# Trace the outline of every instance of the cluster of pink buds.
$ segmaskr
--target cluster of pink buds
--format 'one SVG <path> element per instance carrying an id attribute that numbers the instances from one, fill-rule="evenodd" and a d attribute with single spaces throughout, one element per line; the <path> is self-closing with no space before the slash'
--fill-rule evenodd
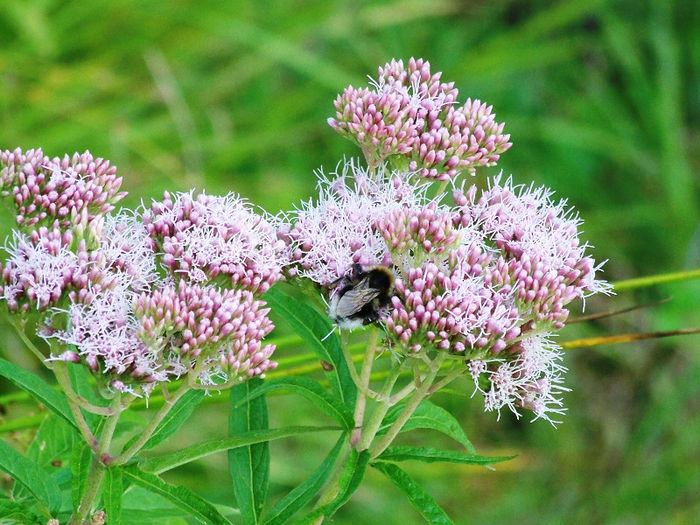
<path id="1" fill-rule="evenodd" d="M 429 62 L 411 58 L 405 68 L 402 61 L 393 60 L 378 70 L 378 77 L 369 88 L 356 89 L 350 85 L 335 101 L 336 117 L 327 121 L 335 130 L 358 143 L 371 167 L 376 166 L 393 156 L 400 156 L 408 160 L 408 168 L 423 177 L 438 180 L 449 180 L 465 169 L 473 174 L 476 167 L 495 165 L 501 154 L 510 148 L 509 135 L 503 133 L 504 124 L 496 122 L 491 106 L 469 98 L 463 106 L 457 106 L 458 91 L 452 82 L 441 82 L 441 73 L 431 74 Z"/>
<path id="2" fill-rule="evenodd" d="M 68 228 L 77 222 L 76 218 L 83 216 L 88 223 L 108 213 L 114 208 L 114 204 L 127 194 L 119 191 L 123 179 L 116 176 L 116 168 L 102 158 L 95 159 L 89 152 L 51 159 L 43 154 L 41 149 L 30 150 L 25 153 L 19 149 L 12 151 L 6 150 L 0 152 L 0 196 L 10 196 L 16 209 L 16 220 L 18 225 L 28 227 L 41 223 L 49 225 L 58 220 L 61 227 Z"/>
<path id="3" fill-rule="evenodd" d="M 253 212 L 252 205 L 237 195 L 213 196 L 202 193 L 195 196 L 191 193 L 180 193 L 173 196 L 166 192 L 162 201 L 157 201 L 144 213 L 143 221 L 154 243 L 154 249 L 162 253 L 162 261 L 174 274 L 194 282 L 205 283 L 222 276 L 226 277 L 230 285 L 246 288 L 257 293 L 263 293 L 281 277 L 282 268 L 287 263 L 285 243 L 277 239 L 277 231 L 269 219 Z"/>
<path id="4" fill-rule="evenodd" d="M 269 360 L 274 350 L 274 345 L 262 346 L 261 340 L 272 330 L 273 325 L 267 316 L 269 309 L 248 290 L 223 290 L 209 286 L 190 285 L 181 280 L 177 286 L 167 285 L 151 293 L 142 293 L 135 301 L 134 311 L 139 324 L 138 336 L 152 348 L 159 348 L 167 361 L 183 363 L 188 370 L 195 367 L 199 358 L 206 366 L 200 372 L 205 376 L 210 364 L 232 373 L 232 378 L 259 375 L 277 365 Z"/>

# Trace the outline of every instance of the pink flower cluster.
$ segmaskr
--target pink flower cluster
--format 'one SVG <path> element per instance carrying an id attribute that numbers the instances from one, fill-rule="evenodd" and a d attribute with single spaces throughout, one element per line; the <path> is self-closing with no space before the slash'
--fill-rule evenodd
<path id="1" fill-rule="evenodd" d="M 110 215 L 114 203 L 125 195 L 118 192 L 121 181 L 107 161 L 95 159 L 88 153 L 50 160 L 40 150 L 0 152 L 0 194 L 11 196 L 20 228 L 5 245 L 6 258 L 0 266 L 0 295 L 11 312 L 25 313 L 35 308 L 42 313 L 39 333 L 51 345 L 51 358 L 84 363 L 113 389 L 147 394 L 155 382 L 168 380 L 196 370 L 197 380 L 204 384 L 217 384 L 259 375 L 276 366 L 270 359 L 275 346 L 262 344 L 262 339 L 273 329 L 265 303 L 255 298 L 281 277 L 282 266 L 287 262 L 287 246 L 277 238 L 277 229 L 265 215 L 256 214 L 249 203 L 232 194 L 221 197 L 186 194 L 169 196 L 142 213 L 125 210 Z M 174 272 L 164 278 L 158 260 Z M 224 275 L 221 289 L 209 281 Z"/>
<path id="2" fill-rule="evenodd" d="M 166 285 L 151 293 L 141 293 L 135 301 L 134 312 L 139 324 L 138 333 L 139 339 L 148 343 L 149 347 L 161 350 L 168 361 L 179 360 L 186 363 L 184 369 L 192 369 L 200 356 L 231 372 L 233 376 L 250 376 L 263 374 L 266 370 L 275 368 L 276 364 L 269 360 L 274 350 L 274 345 L 262 346 L 261 341 L 272 329 L 273 325 L 267 316 L 269 309 L 248 290 L 223 290 L 209 286 L 189 285 L 183 280 L 177 285 Z"/>
<path id="3" fill-rule="evenodd" d="M 356 263 L 366 266 L 391 263 L 390 251 L 380 231 L 375 226 L 387 213 L 417 206 L 423 198 L 423 186 L 412 184 L 407 177 L 380 167 L 373 177 L 353 161 L 348 161 L 328 177 L 319 174 L 319 196 L 317 201 L 309 200 L 291 215 L 294 223 L 288 235 L 291 246 L 291 260 L 295 263 L 298 274 L 320 284 L 328 284 L 343 276 Z"/>
<path id="4" fill-rule="evenodd" d="M 281 277 L 282 268 L 287 263 L 285 243 L 277 239 L 277 230 L 267 217 L 254 213 L 250 203 L 231 193 L 225 196 L 213 196 L 202 193 L 195 196 L 191 193 L 180 193 L 173 196 L 166 192 L 162 201 L 156 201 L 144 214 L 143 221 L 155 244 L 154 249 L 161 252 L 163 264 L 176 274 L 193 282 L 203 283 L 225 275 L 232 286 L 244 287 L 255 292 L 263 293 Z"/>
<path id="5" fill-rule="evenodd" d="M 125 196 L 126 192 L 119 192 L 123 180 L 116 176 L 116 168 L 102 158 L 95 159 L 89 152 L 51 159 L 43 154 L 41 149 L 28 150 L 25 154 L 19 148 L 13 151 L 0 151 L 0 195 L 11 197 L 16 210 L 16 221 L 19 226 L 31 227 L 41 222 L 49 226 L 56 219 L 62 228 L 67 228 L 78 222 L 78 217 L 84 217 L 89 222 L 111 211 L 115 203 Z"/>
<path id="6" fill-rule="evenodd" d="M 378 70 L 378 77 L 369 88 L 357 89 L 350 85 L 335 101 L 336 117 L 328 120 L 330 127 L 358 143 L 370 166 L 376 166 L 392 156 L 399 155 L 408 159 L 408 168 L 423 177 L 438 180 L 449 180 L 465 169 L 473 174 L 476 167 L 495 165 L 501 154 L 511 147 L 510 136 L 503 133 L 504 124 L 496 122 L 491 106 L 469 98 L 463 106 L 457 106 L 458 91 L 452 82 L 441 82 L 441 73 L 431 74 L 429 62 L 411 58 L 405 68 L 402 61 L 393 60 Z"/>
<path id="7" fill-rule="evenodd" d="M 586 253 L 588 246 L 579 242 L 580 219 L 567 208 L 565 201 L 553 202 L 551 192 L 545 188 L 515 186 L 511 180 L 492 179 L 488 188 L 480 193 L 476 186 L 455 193 L 456 208 L 427 197 L 424 186 L 413 186 L 410 175 L 380 170 L 374 177 L 350 163 L 340 177 L 320 179 L 320 198 L 298 210 L 291 232 L 293 258 L 301 275 L 326 286 L 350 272 L 354 263 L 387 265 L 396 275 L 394 295 L 388 308 L 379 316 L 385 328 L 408 357 L 434 348 L 466 357 L 476 388 L 484 392 L 487 410 L 529 408 L 540 418 L 559 413 L 561 406 L 557 394 L 561 380 L 560 355 L 548 336 L 562 327 L 569 313 L 566 304 L 593 293 L 609 291 L 609 285 L 595 278 L 598 267 Z M 405 194 L 412 186 L 413 196 Z"/>

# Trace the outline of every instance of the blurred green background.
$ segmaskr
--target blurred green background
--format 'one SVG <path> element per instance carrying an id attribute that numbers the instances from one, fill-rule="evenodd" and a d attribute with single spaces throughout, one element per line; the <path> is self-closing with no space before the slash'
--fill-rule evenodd
<path id="1" fill-rule="evenodd" d="M 585 234 L 610 280 L 700 267 L 699 193 L 700 47 L 700 9 L 697 1 L 386 1 L 118 1 L 5 0 L 0 11 L 0 149 L 42 147 L 49 156 L 87 149 L 116 163 L 129 193 L 124 205 L 134 206 L 163 192 L 198 187 L 214 194 L 236 190 L 272 212 L 289 208 L 314 194 L 313 169 L 332 168 L 344 156 L 360 152 L 325 125 L 335 96 L 349 83 L 361 84 L 390 58 L 424 57 L 459 88 L 462 96 L 489 101 L 515 144 L 498 166 L 521 182 L 546 183 L 576 206 L 585 220 Z M 700 514 L 700 336 L 689 336 L 567 352 L 569 412 L 556 430 L 544 422 L 481 413 L 483 405 L 465 382 L 457 387 L 463 394 L 441 394 L 434 400 L 458 416 L 477 448 L 484 454 L 517 453 L 518 458 L 491 471 L 476 467 L 406 464 L 407 470 L 425 485 L 457 523 L 698 523 Z M 622 316 L 567 327 L 560 339 L 700 326 L 698 281 L 656 287 L 587 302 L 587 314 L 670 297 L 671 302 Z M 333 521 L 338 524 L 419 524 L 421 518 L 381 475 L 371 471 L 365 484 Z M 312 471 L 330 446 L 334 436 L 322 434 L 274 443 L 270 500 L 275 501 Z M 225 454 L 174 472 L 168 477 L 222 503 L 230 503 Z M 205 404 L 168 449 L 226 433 L 226 402 Z M 270 399 L 272 426 L 326 422 L 301 399 L 278 396 Z M 21 348 L 3 316 L 0 320 L 0 355 L 26 366 L 37 367 Z M 406 434 L 406 443 L 429 444 L 440 438 L 430 432 Z M 8 234 L 12 217 L 2 210 L 0 233 Z M 37 409 L 29 405 L 13 409 L 21 415 Z M 10 437 L 26 440 L 27 430 Z"/>

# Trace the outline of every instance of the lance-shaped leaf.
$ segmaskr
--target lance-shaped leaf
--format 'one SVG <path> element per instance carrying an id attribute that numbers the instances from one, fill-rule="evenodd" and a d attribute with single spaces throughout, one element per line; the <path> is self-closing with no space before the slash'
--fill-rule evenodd
<path id="1" fill-rule="evenodd" d="M 205 396 L 205 392 L 201 390 L 189 390 L 179 399 L 161 422 L 148 440 L 142 448 L 142 450 L 148 450 L 163 442 L 177 431 L 191 415 L 197 406 Z M 125 446 L 126 449 L 137 440 L 139 436 L 137 435 L 132 438 Z"/>
<path id="2" fill-rule="evenodd" d="M 0 359 L 0 376 L 4 376 L 19 388 L 26 391 L 35 399 L 43 404 L 50 410 L 66 420 L 68 423 L 77 428 L 72 415 L 66 398 L 59 392 L 53 389 L 44 381 L 36 375 L 4 359 Z"/>
<path id="3" fill-rule="evenodd" d="M 316 406 L 327 414 L 335 419 L 346 429 L 350 429 L 354 426 L 353 414 L 341 401 L 327 393 L 327 391 L 317 382 L 310 378 L 298 377 L 289 377 L 270 380 L 257 387 L 251 394 L 239 402 L 239 404 L 249 401 L 260 395 L 274 391 L 284 390 L 296 393 L 304 397 L 310 401 Z"/>
<path id="4" fill-rule="evenodd" d="M 308 524 L 315 523 L 317 519 L 323 516 L 329 518 L 333 516 L 337 510 L 345 504 L 355 492 L 364 478 L 371 454 L 366 450 L 359 452 L 353 447 L 344 465 L 342 473 L 339 480 L 337 494 L 331 502 L 316 509 L 299 520 L 299 524 Z"/>
<path id="5" fill-rule="evenodd" d="M 294 298 L 285 294 L 280 286 L 275 286 L 266 293 L 264 298 L 276 312 L 280 314 L 283 318 L 317 355 L 320 359 L 332 364 L 332 370 L 327 372 L 333 394 L 341 400 L 350 410 L 354 410 L 354 405 L 357 394 L 357 390 L 343 356 L 339 338 L 336 333 L 331 333 L 334 328 L 328 318 L 307 304 L 298 301 Z"/>
<path id="6" fill-rule="evenodd" d="M 371 465 L 387 476 L 391 481 L 406 497 L 414 508 L 419 511 L 428 523 L 442 525 L 451 525 L 454 523 L 445 512 L 430 495 L 425 492 L 412 478 L 396 465 L 390 463 L 380 462 L 376 462 Z"/>
<path id="7" fill-rule="evenodd" d="M 467 454 L 457 451 L 441 450 L 429 447 L 398 446 L 387 448 L 377 459 L 382 461 L 397 462 L 413 460 L 429 463 L 436 462 L 445 462 L 476 465 L 486 465 L 494 463 L 506 461 L 514 458 L 516 456 L 503 456 L 491 457 L 481 456 L 477 454 Z"/>
<path id="8" fill-rule="evenodd" d="M 461 444 L 472 454 L 476 454 L 476 451 L 464 432 L 459 423 L 449 412 L 427 400 L 423 400 L 400 431 L 403 432 L 421 428 L 422 429 L 432 429 L 440 432 L 452 438 Z M 393 406 L 385 417 L 379 430 L 378 434 L 384 434 L 398 417 L 404 408 L 405 404 L 401 404 Z"/>
<path id="9" fill-rule="evenodd" d="M 339 439 L 334 447 L 322 463 L 314 473 L 302 483 L 291 491 L 270 510 L 263 521 L 264 525 L 280 525 L 289 521 L 294 514 L 300 510 L 313 499 L 315 495 L 319 492 L 332 472 L 336 460 L 342 448 L 346 441 L 346 436 L 342 435 Z"/>
<path id="10" fill-rule="evenodd" d="M 54 479 L 47 475 L 36 465 L 24 457 L 5 442 L 0 440 L 0 470 L 4 471 L 27 490 L 53 514 L 60 509 L 62 499 L 60 490 Z"/>
<path id="11" fill-rule="evenodd" d="M 80 441 L 75 443 L 73 448 L 70 465 L 71 475 L 72 473 L 71 489 L 73 508 L 77 509 L 86 488 L 87 480 L 92 460 L 92 451 L 84 442 Z"/>
<path id="12" fill-rule="evenodd" d="M 142 470 L 158 474 L 214 453 L 278 439 L 305 433 L 332 430 L 342 430 L 337 427 L 294 426 L 278 429 L 253 430 L 231 437 L 211 440 L 203 442 L 160 456 L 147 459 L 140 464 Z"/>
<path id="13" fill-rule="evenodd" d="M 176 506 L 207 524 L 219 525 L 220 524 L 226 525 L 231 523 L 216 509 L 214 505 L 194 493 L 185 487 L 175 486 L 167 483 L 155 475 L 141 471 L 138 467 L 134 465 L 126 466 L 122 471 L 124 476 L 133 483 L 153 493 L 161 496 L 168 500 Z"/>
<path id="14" fill-rule="evenodd" d="M 258 522 L 266 496 L 268 486 L 270 457 L 268 443 L 264 442 L 245 446 L 229 450 L 229 470 L 233 484 L 233 489 L 237 504 L 244 522 L 254 524 Z M 234 387 L 230 391 L 229 436 L 234 437 L 247 432 L 268 429 L 268 415 L 266 398 L 264 394 L 255 398 L 248 402 L 238 405 L 242 400 L 249 396 L 254 389 L 262 384 L 263 380 L 259 378 L 254 378 Z"/>
<path id="15" fill-rule="evenodd" d="M 102 491 L 105 510 L 106 515 L 109 525 L 121 525 L 122 497 L 124 491 L 123 486 L 122 473 L 120 467 L 113 467 L 107 469 L 104 480 L 103 491 Z"/>

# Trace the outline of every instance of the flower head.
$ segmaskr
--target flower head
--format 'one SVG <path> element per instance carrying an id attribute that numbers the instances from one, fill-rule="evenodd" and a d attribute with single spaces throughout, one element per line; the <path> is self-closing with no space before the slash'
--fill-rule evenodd
<path id="1" fill-rule="evenodd" d="M 173 196 L 166 192 L 162 201 L 154 202 L 142 217 L 147 230 L 162 255 L 163 263 L 176 275 L 183 277 L 194 283 L 204 283 L 224 275 L 232 285 L 243 287 L 258 293 L 263 293 L 281 277 L 281 271 L 286 262 L 286 248 L 283 241 L 277 239 L 277 231 L 270 218 L 254 212 L 250 203 L 236 195 L 214 196 L 204 194 L 180 193 Z"/>
<path id="2" fill-rule="evenodd" d="M 398 155 L 408 159 L 408 168 L 426 179 L 449 180 L 465 169 L 473 173 L 476 167 L 495 165 L 501 154 L 510 148 L 509 135 L 503 135 L 504 124 L 496 122 L 491 106 L 469 98 L 463 106 L 458 106 L 458 92 L 453 82 L 441 83 L 441 73 L 431 74 L 429 62 L 411 58 L 405 68 L 402 61 L 393 60 L 378 70 L 378 79 L 371 82 L 371 87 L 357 89 L 350 85 L 335 101 L 336 117 L 328 120 L 330 126 L 343 135 L 355 141 L 361 148 L 370 165 L 375 166 L 392 156 Z"/>
<path id="3" fill-rule="evenodd" d="M 294 224 L 288 235 L 291 241 L 292 261 L 298 265 L 298 272 L 301 277 L 307 277 L 319 284 L 326 285 L 345 275 L 356 262 L 364 266 L 391 263 L 390 249 L 377 225 L 389 213 L 417 205 L 425 199 L 424 187 L 412 185 L 408 180 L 409 176 L 380 167 L 373 178 L 353 161 L 344 162 L 341 169 L 327 176 L 319 173 L 319 196 L 316 202 L 310 201 L 294 212 Z"/>
<path id="4" fill-rule="evenodd" d="M 116 168 L 103 158 L 93 158 L 89 151 L 52 159 L 44 155 L 41 149 L 31 150 L 24 152 L 19 148 L 13 151 L 0 151 L 0 195 L 10 197 L 15 207 L 17 224 L 24 227 L 30 227 L 40 223 L 50 226 L 56 219 L 60 226 L 66 228 L 81 222 L 89 223 L 111 211 L 115 205 L 126 193 L 119 191 L 123 179 L 116 176 Z"/>

